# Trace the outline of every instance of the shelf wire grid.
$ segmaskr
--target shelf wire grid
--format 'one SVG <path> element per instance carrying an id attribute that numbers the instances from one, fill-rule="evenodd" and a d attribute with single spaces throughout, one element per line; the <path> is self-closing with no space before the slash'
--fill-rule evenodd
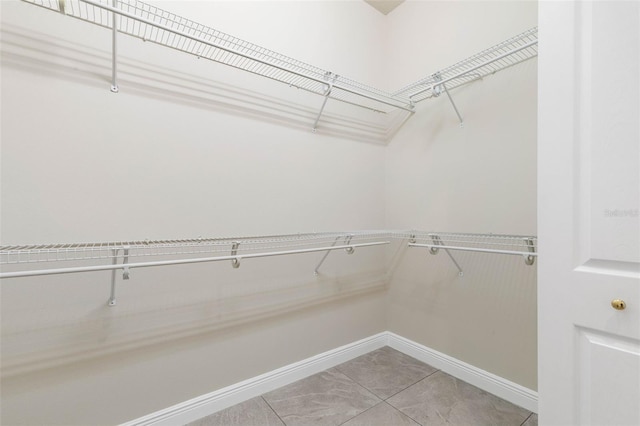
<path id="1" fill-rule="evenodd" d="M 330 246 L 334 244 L 348 246 L 354 244 L 378 243 L 384 240 L 406 240 L 418 244 L 456 246 L 469 249 L 484 249 L 517 251 L 525 255 L 537 250 L 537 238 L 533 236 L 447 233 L 414 231 L 357 231 L 353 232 L 335 232 L 249 237 L 202 238 L 166 240 L 148 240 L 120 242 L 52 244 L 0 246 L 0 265 L 75 261 L 76 262 L 120 259 L 126 248 L 129 258 L 172 257 L 186 257 L 199 255 L 226 256 L 230 255 L 234 244 L 238 243 L 236 255 L 259 253 L 273 251 L 285 251 Z M 435 236 L 439 238 L 436 243 Z"/>
<path id="2" fill-rule="evenodd" d="M 432 90 L 444 81 L 448 90 L 458 87 L 533 58 L 537 56 L 538 52 L 537 39 L 538 29 L 535 27 L 487 49 L 477 54 L 432 74 L 393 93 L 394 96 L 409 98 L 415 102 L 419 102 L 440 95 Z"/>
<path id="3" fill-rule="evenodd" d="M 409 110 L 410 100 L 332 73 L 328 71 L 254 44 L 137 0 L 52 0 L 22 0 L 42 7 L 63 13 L 69 16 L 107 28 L 113 28 L 113 10 L 117 14 L 116 23 L 119 32 L 202 58 L 207 59 L 287 84 L 287 85 L 319 95 L 325 96 L 330 80 L 334 86 L 328 98 L 355 105 L 378 112 L 389 113 L 399 108 Z"/>
<path id="4" fill-rule="evenodd" d="M 239 255 L 273 251 L 296 250 L 327 246 L 332 244 L 345 245 L 375 243 L 392 238 L 392 233 L 385 231 L 319 233 L 255 237 L 160 240 L 150 240 L 123 242 L 53 244 L 10 246 L 0 246 L 0 265 L 74 261 L 75 262 L 103 260 L 112 260 L 121 258 L 126 248 L 128 258 L 171 257 L 187 257 L 199 255 L 226 256 L 230 255 L 234 244 L 238 244 L 236 254 Z"/>
<path id="5" fill-rule="evenodd" d="M 417 244 L 453 246 L 471 250 L 476 249 L 481 250 L 485 249 L 520 252 L 524 255 L 530 255 L 532 252 L 537 253 L 537 236 L 512 235 L 492 234 L 447 233 L 445 232 L 417 232 L 410 237 Z"/>

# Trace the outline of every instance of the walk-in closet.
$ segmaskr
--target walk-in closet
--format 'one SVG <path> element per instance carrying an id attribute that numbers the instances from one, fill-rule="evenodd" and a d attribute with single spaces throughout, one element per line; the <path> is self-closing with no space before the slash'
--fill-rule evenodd
<path id="1" fill-rule="evenodd" d="M 315 0 L 9 0 L 0 2 L 0 167 L 1 423 L 5 425 L 419 425 L 639 425 L 640 416 L 640 3 L 627 1 Z"/>

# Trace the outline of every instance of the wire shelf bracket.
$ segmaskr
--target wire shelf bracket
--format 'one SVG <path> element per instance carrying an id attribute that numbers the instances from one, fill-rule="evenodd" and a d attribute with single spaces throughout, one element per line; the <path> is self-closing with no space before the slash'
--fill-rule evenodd
<path id="1" fill-rule="evenodd" d="M 445 92 L 458 118 L 460 122 L 460 128 L 464 127 L 464 121 L 455 103 L 446 86 L 446 83 L 442 83 L 434 86 L 432 90 L 435 97 L 438 97 L 443 90 Z M 438 71 L 434 76 L 434 80 L 437 82 L 442 80 L 441 74 Z"/>
<path id="2" fill-rule="evenodd" d="M 330 247 L 325 253 L 319 262 L 314 270 L 314 274 L 319 277 L 319 269 L 322 265 L 330 253 L 337 243 L 341 236 L 338 236 L 334 241 Z M 343 245 L 346 247 L 345 250 L 347 254 L 354 254 L 354 247 L 350 243 L 354 235 L 348 235 L 344 237 L 345 241 Z"/>
<path id="3" fill-rule="evenodd" d="M 129 260 L 129 253 L 130 247 L 125 245 L 120 249 L 117 248 L 112 250 L 113 260 L 111 265 L 117 265 L 118 259 L 118 254 L 121 249 L 123 251 L 122 272 L 122 280 L 130 280 L 130 270 L 128 266 Z M 116 297 L 116 281 L 117 269 L 113 268 L 111 276 L 111 289 L 110 296 L 108 302 L 108 306 L 114 306 L 117 304 Z"/>
<path id="4" fill-rule="evenodd" d="M 327 80 L 327 84 L 326 84 L 323 102 L 316 119 L 311 130 L 316 133 L 318 123 L 326 105 L 333 88 L 333 86 L 338 76 L 328 71 L 325 75 L 325 79 Z"/>

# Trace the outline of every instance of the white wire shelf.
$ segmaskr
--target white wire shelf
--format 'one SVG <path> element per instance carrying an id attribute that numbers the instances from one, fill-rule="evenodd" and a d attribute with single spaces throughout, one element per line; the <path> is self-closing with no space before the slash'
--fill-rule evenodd
<path id="1" fill-rule="evenodd" d="M 533 265 L 537 256 L 537 237 L 533 236 L 489 234 L 438 233 L 436 232 L 419 232 L 410 236 L 408 246 L 410 247 L 425 248 L 429 249 L 429 253 L 433 255 L 439 254 L 440 249 L 444 251 L 455 265 L 459 272 L 460 277 L 464 275 L 462 268 L 451 253 L 451 251 L 461 251 L 523 256 L 526 265 Z"/>
<path id="2" fill-rule="evenodd" d="M 123 255 L 117 252 L 127 249 L 129 259 L 136 258 L 164 257 L 229 254 L 234 243 L 238 245 L 236 252 L 240 256 L 254 255 L 270 251 L 286 251 L 310 249 L 333 243 L 341 239 L 352 245 L 376 242 L 384 238 L 391 238 L 391 234 L 385 231 L 353 232 L 317 233 L 268 236 L 182 239 L 176 240 L 151 240 L 118 242 L 51 244 L 0 246 L 0 265 L 45 263 L 50 262 L 77 262 L 118 259 Z M 1 279 L 6 274 L 0 274 Z"/>
<path id="3" fill-rule="evenodd" d="M 537 44 L 538 38 L 537 33 L 539 29 L 535 27 L 468 58 L 448 67 L 438 71 L 393 93 L 392 95 L 410 99 L 414 102 L 419 102 L 430 98 L 439 96 L 446 89 L 452 89 L 479 79 L 533 58 L 537 56 L 538 52 Z"/>
<path id="4" fill-rule="evenodd" d="M 448 90 L 474 81 L 537 56 L 537 27 L 518 35 L 392 93 L 367 85 L 254 44 L 137 0 L 22 0 L 28 3 L 43 7 L 112 30 L 113 55 L 112 72 L 112 91 L 118 92 L 117 73 L 117 34 L 121 33 L 268 78 L 311 93 L 322 96 L 324 100 L 313 125 L 315 132 L 328 99 L 335 100 L 385 114 L 401 110 L 409 113 L 402 123 L 413 114 L 415 103 L 447 93 L 462 124 L 463 119 L 453 101 Z"/>
<path id="5" fill-rule="evenodd" d="M 335 74 L 331 72 L 295 59 L 179 16 L 154 6 L 135 0 L 22 0 L 42 7 L 107 28 L 113 29 L 114 15 L 117 15 L 116 24 L 118 33 L 122 33 L 193 55 L 199 58 L 207 59 L 284 83 L 290 86 L 333 99 L 383 113 L 387 113 L 400 109 L 412 112 L 409 99 L 393 95 L 381 90 Z"/>
<path id="6" fill-rule="evenodd" d="M 428 248 L 431 254 L 436 254 L 441 250 L 446 252 L 458 269 L 462 277 L 464 271 L 450 252 L 458 250 L 523 256 L 527 265 L 533 265 L 537 252 L 537 238 L 532 236 L 481 234 L 439 233 L 415 231 L 380 231 L 333 232 L 232 238 L 206 238 L 93 243 L 53 244 L 0 246 L 0 266 L 5 266 L 0 274 L 2 279 L 101 271 L 112 271 L 110 306 L 116 305 L 116 271 L 121 270 L 125 279 L 129 279 L 130 270 L 136 268 L 228 261 L 233 268 L 239 268 L 243 259 L 324 252 L 313 272 L 319 276 L 319 269 L 332 251 L 343 250 L 348 254 L 353 254 L 356 249 L 387 245 L 395 241 L 406 241 L 409 247 Z M 42 264 L 50 267 L 42 269 L 33 269 L 26 264 Z M 71 266 L 60 265 L 69 262 Z M 6 272 L 7 265 L 11 271 Z"/>
<path id="7" fill-rule="evenodd" d="M 380 243 L 387 244 L 392 240 L 407 239 L 409 247 L 426 247 L 435 252 L 439 249 L 446 248 L 452 250 L 475 251 L 492 253 L 521 255 L 526 257 L 537 255 L 537 237 L 514 235 L 443 233 L 415 231 L 392 231 L 384 230 L 314 233 L 266 236 L 211 238 L 199 238 L 168 240 L 145 240 L 118 242 L 72 243 L 56 244 L 14 245 L 0 246 L 0 265 L 38 264 L 64 262 L 93 262 L 103 260 L 111 261 L 122 258 L 122 250 L 128 250 L 127 256 L 130 260 L 139 259 L 178 257 L 191 257 L 209 255 L 234 258 L 268 256 L 268 252 L 296 252 L 322 251 L 330 247 L 348 247 L 358 245 L 366 246 Z M 13 273 L 0 273 L 0 278 L 14 277 Z M 27 274 L 36 275 L 38 271 L 23 271 Z"/>

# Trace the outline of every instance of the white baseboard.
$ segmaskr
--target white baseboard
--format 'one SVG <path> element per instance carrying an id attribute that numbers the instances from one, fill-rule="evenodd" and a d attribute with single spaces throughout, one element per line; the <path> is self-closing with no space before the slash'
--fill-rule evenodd
<path id="1" fill-rule="evenodd" d="M 383 332 L 372 336 L 283 367 L 184 402 L 123 424 L 121 426 L 169 426 L 182 425 L 201 418 L 226 408 L 320 372 L 387 345 L 387 333 Z"/>
<path id="2" fill-rule="evenodd" d="M 289 365 L 167 408 L 123 424 L 122 426 L 162 426 L 186 424 L 221 410 L 330 368 L 384 346 L 389 346 L 414 358 L 426 363 L 451 375 L 530 411 L 537 412 L 537 393 L 517 384 L 390 332 L 384 332 Z"/>
<path id="3" fill-rule="evenodd" d="M 452 357 L 387 331 L 388 346 L 430 365 L 446 373 L 514 404 L 536 413 L 538 412 L 538 396 L 537 392 Z"/>

